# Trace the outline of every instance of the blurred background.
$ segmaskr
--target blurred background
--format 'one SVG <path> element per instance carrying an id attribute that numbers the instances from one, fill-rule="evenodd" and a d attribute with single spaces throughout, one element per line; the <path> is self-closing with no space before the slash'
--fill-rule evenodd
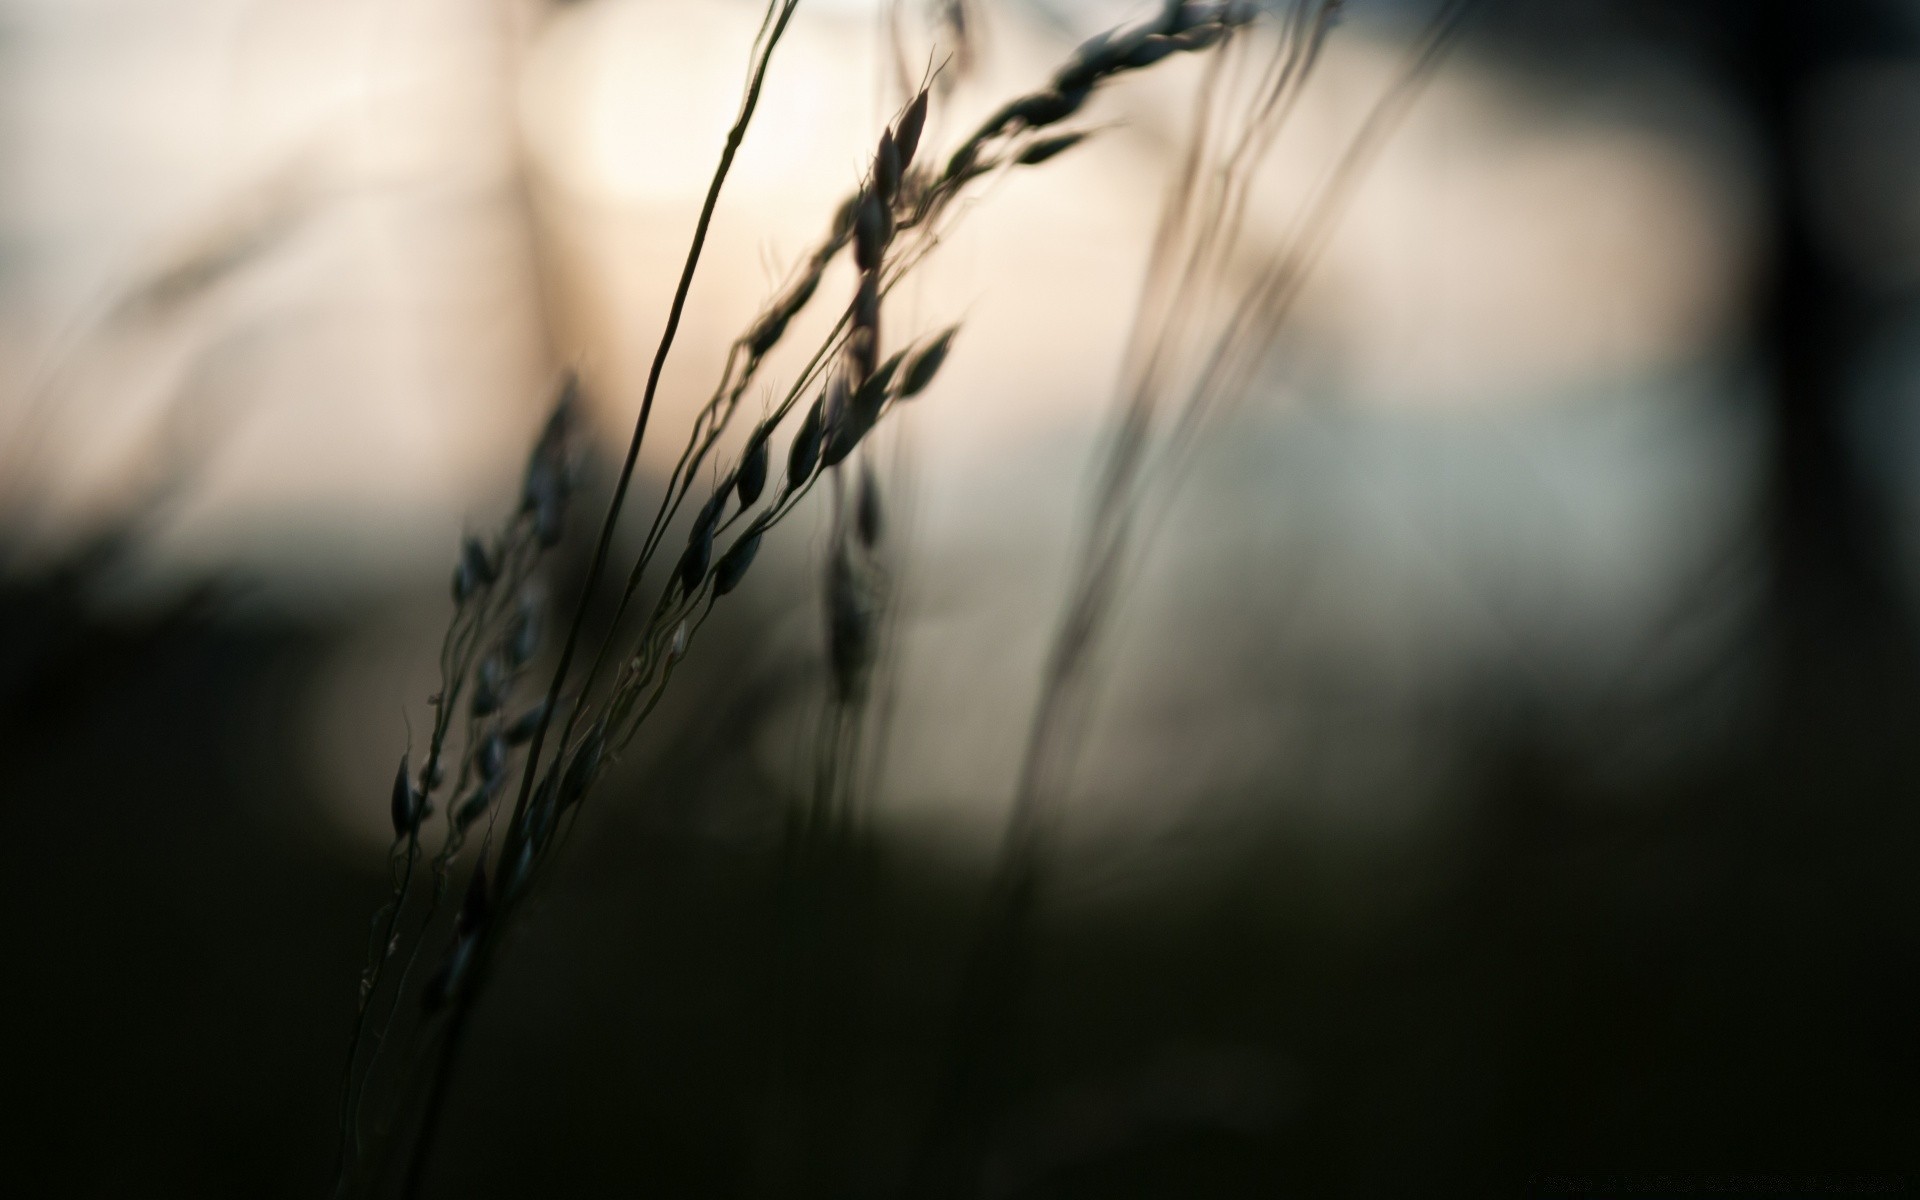
<path id="1" fill-rule="evenodd" d="M 1254 392 L 1206 433 L 1123 600 L 1042 906 L 1035 962 L 962 1196 L 1522 1195 L 1532 1173 L 1903 1171 L 1920 1133 L 1920 903 L 1915 595 L 1920 533 L 1920 5 L 1906 0 L 1485 0 L 1356 193 Z M 0 786 L 9 830 L 0 867 L 10 1118 L 4 1167 L 31 1196 L 319 1195 L 330 1179 L 339 1085 L 370 917 L 384 897 L 391 764 L 425 728 L 457 539 L 504 516 L 562 364 L 586 381 L 601 495 L 611 482 L 706 181 L 738 98 L 759 7 L 731 0 L 0 0 Z M 1006 815 L 1162 195 L 1176 165 L 1199 67 L 1171 61 L 1099 92 L 1088 145 L 994 186 L 891 306 L 893 328 L 964 327 L 939 382 L 880 442 L 900 584 L 855 924 L 816 963 L 824 991 L 800 1004 L 766 968 L 766 860 L 807 774 L 826 684 L 819 582 L 825 503 L 799 510 L 709 631 L 514 940 L 478 1017 L 429 1188 L 441 1195 L 883 1195 L 912 1148 L 953 1015 L 955 984 Z M 887 14 L 919 32 L 949 7 L 803 0 L 718 213 L 635 488 L 648 512 L 729 345 L 823 229 L 897 106 Z M 1251 203 L 1249 242 L 1277 245 L 1435 9 L 1415 0 L 1353 0 Z M 971 52 L 926 136 L 943 146 L 1137 7 L 1112 0 L 967 0 Z M 811 1016 L 805 1068 L 770 1090 L 755 1047 L 797 1005 Z M 576 512 L 556 591 L 577 595 L 592 504 Z"/>

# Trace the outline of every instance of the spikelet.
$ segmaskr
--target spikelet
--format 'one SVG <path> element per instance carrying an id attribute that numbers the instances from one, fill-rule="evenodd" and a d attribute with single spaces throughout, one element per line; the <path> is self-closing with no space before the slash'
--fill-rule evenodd
<path id="1" fill-rule="evenodd" d="M 1043 163 L 1083 141 L 1088 135 L 1084 132 L 1073 132 L 1036 140 L 1028 144 L 1015 159 L 1018 164 L 1031 166 Z"/>
<path id="2" fill-rule="evenodd" d="M 768 475 L 769 463 L 769 429 L 763 426 L 752 435 L 744 451 L 738 472 L 736 486 L 740 506 L 743 510 L 754 503 L 763 492 Z"/>
<path id="3" fill-rule="evenodd" d="M 812 474 L 819 458 L 823 433 L 822 411 L 825 399 L 824 394 L 810 406 L 794 436 L 788 455 L 786 491 L 790 493 L 800 487 Z"/>
<path id="4" fill-rule="evenodd" d="M 471 712 L 474 717 L 483 718 L 496 712 L 504 701 L 506 682 L 502 663 L 498 657 L 489 654 L 481 663 L 478 669 L 471 701 Z"/>
<path id="5" fill-rule="evenodd" d="M 897 150 L 900 169 L 903 173 L 912 165 L 923 130 L 928 109 L 928 92 L 926 88 L 922 88 L 905 110 L 896 125 L 893 138 Z"/>
<path id="6" fill-rule="evenodd" d="M 902 399 L 913 397 L 928 387 L 946 359 L 959 326 L 953 326 L 944 331 L 922 350 L 917 353 L 905 369 L 899 394 Z"/>
<path id="7" fill-rule="evenodd" d="M 395 837 L 407 837 L 415 831 L 422 816 L 422 798 L 414 787 L 410 776 L 408 755 L 403 753 L 393 786 L 390 804 L 390 814 Z"/>
<path id="8" fill-rule="evenodd" d="M 761 535 L 757 530 L 744 535 L 729 548 L 716 566 L 714 572 L 714 593 L 716 597 L 728 594 L 739 584 L 758 551 Z"/>

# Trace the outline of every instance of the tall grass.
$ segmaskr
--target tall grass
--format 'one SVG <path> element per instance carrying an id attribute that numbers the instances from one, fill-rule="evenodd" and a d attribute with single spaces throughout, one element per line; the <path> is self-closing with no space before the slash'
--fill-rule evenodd
<path id="1" fill-rule="evenodd" d="M 723 188 L 799 0 L 769 0 L 752 48 L 740 107 L 719 153 L 573 613 L 548 636 L 538 577 L 563 535 L 577 477 L 579 380 L 567 376 L 525 469 L 518 509 L 489 537 L 465 540 L 453 576 L 454 613 L 440 652 L 441 679 L 421 761 L 402 757 L 391 792 L 393 893 L 375 920 L 341 1095 L 338 1195 L 394 1181 L 410 1197 L 423 1187 L 473 1011 L 501 962 L 502 937 L 606 771 L 644 727 L 715 609 L 750 572 L 763 542 L 822 484 L 833 507 L 823 566 L 829 689 L 805 834 L 849 827 L 866 733 L 885 734 L 869 705 L 890 603 L 886 508 L 868 444 L 877 425 L 934 389 L 944 361 L 967 347 L 958 327 L 896 331 L 887 300 L 966 215 L 964 200 L 1003 172 L 1036 169 L 1083 142 L 1089 131 L 1069 126 L 1096 89 L 1182 53 L 1209 56 L 1184 160 L 1168 193 L 1064 612 L 1050 654 L 979 955 L 962 991 L 953 1062 L 913 1177 L 918 1194 L 962 1191 L 981 1099 L 975 1067 L 1017 992 L 1018 922 L 1035 889 L 1046 798 L 1062 790 L 1085 718 L 1095 653 L 1157 475 L 1172 470 L 1211 412 L 1245 389 L 1360 168 L 1437 56 L 1465 3 L 1449 0 L 1412 62 L 1284 245 L 1266 260 L 1218 321 L 1207 304 L 1245 251 L 1240 235 L 1253 176 L 1318 59 L 1339 5 L 1333 0 L 1293 0 L 1270 17 L 1243 0 L 1170 0 L 1150 19 L 1091 38 L 1040 89 L 1005 102 L 942 156 L 923 143 L 940 73 L 922 74 L 878 137 L 865 177 L 827 221 L 825 233 L 731 347 L 712 392 L 697 410 L 603 632 L 589 651 L 589 612 L 610 562 L 663 375 Z M 709 469 L 749 390 L 842 253 L 853 259 L 855 284 L 831 327 L 726 465 Z M 376 1076 L 403 1106 L 391 1117 L 366 1111 Z M 528 678 L 546 642 L 557 640 L 557 663 L 541 685 Z M 382 1049 L 415 1023 L 410 1004 L 424 1014 L 406 1055 Z M 964 30 L 970 9 L 948 4 L 941 20 Z M 463 894 L 448 928 L 441 909 L 457 885 Z M 437 809 L 442 821 L 431 853 L 426 830 Z M 1274 37 L 1242 36 L 1269 19 Z"/>

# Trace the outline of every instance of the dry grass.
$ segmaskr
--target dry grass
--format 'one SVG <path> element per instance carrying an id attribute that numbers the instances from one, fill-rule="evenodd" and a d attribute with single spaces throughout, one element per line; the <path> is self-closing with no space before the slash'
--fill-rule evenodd
<path id="1" fill-rule="evenodd" d="M 808 831 L 849 829 L 863 738 L 876 721 L 868 709 L 891 601 L 885 496 L 866 443 L 889 414 L 927 393 L 949 355 L 966 351 L 957 327 L 900 335 L 888 318 L 888 298 L 966 214 L 964 199 L 1004 172 L 1038 168 L 1084 141 L 1087 130 L 1062 128 L 1103 84 L 1181 53 L 1210 55 L 1187 153 L 1167 200 L 1077 564 L 1036 714 L 1001 875 L 1006 884 L 962 1002 L 955 1071 L 919 1166 L 922 1184 L 950 1174 L 975 1115 L 965 1062 L 990 1048 L 990 1030 L 1017 985 L 1015 916 L 1031 898 L 1043 798 L 1063 788 L 1084 716 L 1092 660 L 1156 470 L 1176 462 L 1209 411 L 1245 387 L 1376 135 L 1363 133 L 1291 240 L 1217 320 L 1208 305 L 1237 255 L 1251 177 L 1311 71 L 1339 5 L 1331 0 L 1296 0 L 1277 17 L 1273 39 L 1239 37 L 1261 13 L 1241 0 L 1170 0 L 1154 18 L 1088 40 L 1041 90 L 1009 100 L 939 159 L 922 140 L 941 74 L 924 75 L 878 138 L 864 179 L 728 353 L 714 389 L 699 409 L 593 654 L 577 672 L 596 586 L 606 574 L 659 386 L 720 194 L 797 0 L 770 0 L 751 55 L 747 86 L 707 192 L 574 613 L 559 629 L 557 664 L 531 700 L 528 677 L 544 642 L 538 575 L 562 533 L 576 475 L 576 381 L 569 376 L 525 472 L 520 508 L 491 537 L 466 539 L 453 577 L 454 615 L 441 650 L 441 685 L 419 770 L 403 757 L 392 792 L 394 892 L 375 922 L 342 1097 L 339 1193 L 375 1187 L 401 1163 L 403 1195 L 420 1189 L 471 1011 L 496 963 L 502 935 L 607 769 L 644 726 L 718 603 L 742 584 L 766 540 L 824 481 L 833 501 L 823 576 L 829 682 Z M 857 274 L 840 315 L 722 469 L 710 468 L 753 386 L 844 250 Z M 1370 128 L 1384 131 L 1431 64 L 1465 3 L 1451 3 Z M 451 926 L 441 914 L 464 857 L 472 860 Z M 966 5 L 946 5 L 941 19 L 954 37 L 971 29 Z M 374 1090 L 403 1100 L 392 1117 L 365 1111 Z M 429 859 L 426 828 L 437 807 L 445 820 Z M 404 1056 L 380 1053 L 403 1030 L 414 1034 Z"/>

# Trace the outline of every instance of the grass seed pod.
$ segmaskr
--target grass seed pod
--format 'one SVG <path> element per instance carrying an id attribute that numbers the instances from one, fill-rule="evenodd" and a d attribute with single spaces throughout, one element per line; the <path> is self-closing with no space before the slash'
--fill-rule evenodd
<path id="1" fill-rule="evenodd" d="M 978 141 L 970 140 L 955 151 L 949 160 L 945 172 L 945 180 L 955 183 L 962 182 L 976 173 L 981 146 Z"/>
<path id="2" fill-rule="evenodd" d="M 799 279 L 785 301 L 784 307 L 789 316 L 795 315 L 809 303 L 821 280 L 827 259 L 817 258 L 811 262 L 808 272 Z"/>
<path id="3" fill-rule="evenodd" d="M 901 383 L 900 394 L 902 399 L 914 397 L 929 386 L 945 361 L 958 330 L 958 326 L 952 326 L 940 334 L 922 350 L 918 352 L 907 366 Z"/>
<path id="4" fill-rule="evenodd" d="M 926 88 L 922 88 L 905 110 L 896 125 L 894 135 L 900 169 L 903 173 L 912 165 L 924 126 L 928 108 L 928 92 Z"/>
<path id="5" fill-rule="evenodd" d="M 727 476 L 721 480 L 696 515 L 694 521 L 694 529 L 710 531 L 715 528 L 725 508 L 735 482 L 733 476 Z"/>
<path id="6" fill-rule="evenodd" d="M 887 386 L 897 367 L 900 356 L 896 354 L 872 374 L 867 380 L 840 408 L 837 419 L 831 422 L 821 454 L 821 464 L 828 467 L 835 466 L 846 458 L 877 422 L 886 397 Z"/>
<path id="7" fill-rule="evenodd" d="M 1175 51 L 1176 45 L 1169 37 L 1158 35 L 1153 35 L 1146 38 L 1125 57 L 1125 66 L 1134 69 L 1148 67 L 1160 61 Z"/>
<path id="8" fill-rule="evenodd" d="M 497 581 L 499 572 L 498 566 L 481 540 L 477 536 L 469 535 L 464 539 L 462 551 L 462 565 L 470 571 L 476 583 L 485 586 Z"/>
<path id="9" fill-rule="evenodd" d="M 714 593 L 716 597 L 728 594 L 737 587 L 757 553 L 761 537 L 760 532 L 754 531 L 743 536 L 729 548 L 715 567 L 714 576 Z"/>
<path id="10" fill-rule="evenodd" d="M 1227 23 L 1209 23 L 1189 28 L 1171 36 L 1170 40 L 1176 49 L 1185 52 L 1205 50 L 1222 40 L 1231 29 Z"/>
<path id="11" fill-rule="evenodd" d="M 681 558 L 676 571 L 683 593 L 690 596 L 696 592 L 705 576 L 711 557 L 713 532 L 711 524 L 697 524 L 690 537 L 689 543 Z"/>
<path id="12" fill-rule="evenodd" d="M 856 335 L 864 330 L 877 338 L 880 300 L 877 273 L 869 272 L 860 279 L 851 311 L 852 324 Z M 853 344 L 850 337 L 849 346 Z"/>
<path id="13" fill-rule="evenodd" d="M 489 782 L 499 780 L 505 771 L 506 749 L 503 737 L 495 732 L 484 739 L 476 755 L 476 764 L 483 779 Z"/>
<path id="14" fill-rule="evenodd" d="M 830 430 L 821 452 L 821 464 L 825 467 L 833 467 L 843 461 L 856 447 L 870 427 L 869 423 L 861 421 L 851 413 L 846 413 Z"/>
<path id="15" fill-rule="evenodd" d="M 854 328 L 846 344 L 846 366 L 842 386 L 851 388 L 856 391 L 867 382 L 876 368 L 877 350 L 877 329 L 871 325 Z"/>
<path id="16" fill-rule="evenodd" d="M 495 793 L 483 784 L 461 801 L 454 811 L 455 828 L 464 833 L 485 814 Z"/>
<path id="17" fill-rule="evenodd" d="M 787 492 L 793 492 L 811 476 L 819 458 L 823 431 L 822 411 L 825 397 L 823 393 L 808 409 L 790 447 L 787 466 Z"/>
<path id="18" fill-rule="evenodd" d="M 883 130 L 876 152 L 873 170 L 874 186 L 881 204 L 891 207 L 897 197 L 902 168 L 900 155 L 891 130 Z"/>
<path id="19" fill-rule="evenodd" d="M 768 475 L 769 459 L 768 430 L 761 428 L 752 435 L 744 452 L 738 472 L 736 485 L 740 506 L 743 510 L 755 502 L 763 492 Z"/>
<path id="20" fill-rule="evenodd" d="M 1055 75 L 1054 88 L 1063 93 L 1088 88 L 1102 76 L 1111 72 L 1125 56 L 1129 45 L 1126 39 L 1112 31 L 1103 31 L 1084 42 L 1076 51 L 1073 60 Z"/>
<path id="21" fill-rule="evenodd" d="M 472 715 L 477 718 L 489 716 L 498 710 L 505 698 L 505 684 L 503 668 L 498 658 L 490 655 L 481 662 L 478 669 L 471 704 Z"/>
<path id="22" fill-rule="evenodd" d="M 750 355 L 755 358 L 763 357 L 782 337 L 790 320 L 791 314 L 783 311 L 768 313 L 749 333 L 746 342 Z"/>
<path id="23" fill-rule="evenodd" d="M 1016 102 L 1010 108 L 1013 117 L 1034 128 L 1054 123 L 1073 114 L 1081 107 L 1091 90 L 1090 85 L 1081 87 L 1036 94 Z"/>
<path id="24" fill-rule="evenodd" d="M 530 454 L 523 481 L 521 508 L 523 512 L 536 512 L 550 503 L 564 500 L 570 473 L 567 461 L 567 443 L 570 437 L 579 391 L 578 377 L 569 371 L 564 377 L 556 405 Z"/>
<path id="25" fill-rule="evenodd" d="M 903 350 L 895 353 L 873 370 L 867 379 L 848 401 L 848 410 L 869 426 L 877 421 L 893 381 L 907 353 Z"/>
<path id="26" fill-rule="evenodd" d="M 868 273 L 878 269 L 890 231 L 890 222 L 886 206 L 873 188 L 869 188 L 862 193 L 855 215 L 854 238 L 855 263 L 861 272 Z"/>
<path id="27" fill-rule="evenodd" d="M 1087 136 L 1085 132 L 1075 132 L 1037 140 L 1028 144 L 1015 159 L 1019 165 L 1037 165 L 1043 163 L 1078 144 Z"/>
<path id="28" fill-rule="evenodd" d="M 403 753 L 393 786 L 390 804 L 390 814 L 394 832 L 397 837 L 407 836 L 416 828 L 421 817 L 421 797 L 414 787 L 410 777 L 408 754 Z"/>
<path id="29" fill-rule="evenodd" d="M 525 666 L 532 659 L 538 648 L 540 629 L 540 604 L 536 595 L 530 593 L 523 595 L 509 629 L 506 646 L 510 666 L 515 669 Z"/>

